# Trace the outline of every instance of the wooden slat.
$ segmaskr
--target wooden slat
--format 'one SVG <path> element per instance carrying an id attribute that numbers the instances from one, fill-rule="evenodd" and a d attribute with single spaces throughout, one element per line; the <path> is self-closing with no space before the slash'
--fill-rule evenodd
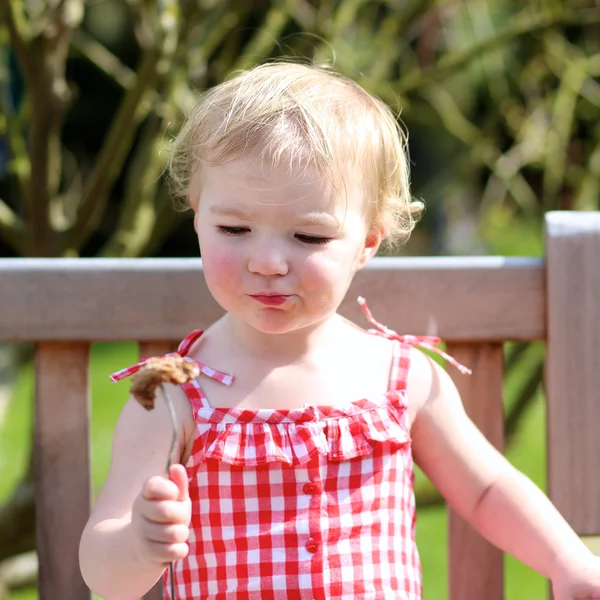
<path id="1" fill-rule="evenodd" d="M 546 368 L 546 381 L 548 404 L 548 420 L 549 494 L 555 504 L 579 535 L 600 535 L 600 470 L 597 465 L 600 454 L 600 438 L 598 431 L 600 414 L 600 213 L 570 213 L 558 212 L 548 215 L 546 223 L 548 318 L 548 348 Z"/>
<path id="2" fill-rule="evenodd" d="M 85 343 L 54 342 L 37 345 L 35 359 L 36 383 L 35 468 L 37 539 L 39 562 L 38 588 L 40 600 L 89 600 L 91 595 L 80 574 L 78 559 L 79 540 L 90 511 L 91 494 L 90 473 L 88 365 L 89 345 Z"/>
<path id="3" fill-rule="evenodd" d="M 144 600 L 163 600 L 163 583 L 161 578 L 149 592 L 144 595 Z"/>
<path id="4" fill-rule="evenodd" d="M 469 376 L 463 375 L 450 366 L 450 372 L 458 388 L 468 414 L 490 442 L 499 450 L 503 450 L 503 413 L 502 394 L 503 356 L 501 344 L 461 344 L 456 343 L 447 345 L 449 354 L 473 370 L 473 374 Z M 451 510 L 449 512 L 449 600 L 501 600 L 503 596 L 503 553 L 483 539 L 474 529 Z"/>
<path id="5" fill-rule="evenodd" d="M 140 342 L 138 348 L 138 353 L 140 359 L 164 355 L 177 350 L 178 342 L 170 341 L 150 341 Z"/>
<path id="6" fill-rule="evenodd" d="M 148 341 L 139 344 L 139 354 L 140 358 L 148 358 L 148 357 L 164 355 L 177 349 L 177 344 L 169 341 Z M 163 600 L 163 583 L 161 578 L 151 590 L 144 595 L 144 600 Z"/>
<path id="7" fill-rule="evenodd" d="M 137 340 L 180 339 L 196 327 L 205 328 L 220 316 L 222 311 L 210 295 L 203 277 L 200 259 L 12 259 L 0 261 L 0 279 L 2 291 L 0 295 L 0 340 Z M 490 341 L 543 339 L 545 332 L 544 283 L 543 261 L 536 259 L 507 259 L 499 257 L 461 258 L 393 258 L 377 258 L 364 270 L 358 273 L 342 306 L 342 313 L 362 325 L 368 325 L 356 303 L 357 295 L 365 296 L 374 315 L 389 326 L 406 333 L 438 335 L 448 341 Z"/>

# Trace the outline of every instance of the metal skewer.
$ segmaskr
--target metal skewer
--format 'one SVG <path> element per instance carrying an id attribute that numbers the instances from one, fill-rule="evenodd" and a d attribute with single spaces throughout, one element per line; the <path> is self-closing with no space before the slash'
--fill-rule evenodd
<path id="1" fill-rule="evenodd" d="M 172 455 L 175 449 L 177 441 L 177 425 L 176 416 L 173 403 L 162 382 L 158 387 L 159 387 L 169 413 L 172 427 L 172 435 L 171 442 L 166 464 L 166 475 L 168 479 L 170 467 L 172 463 Z M 170 592 L 171 600 L 175 600 L 174 572 L 173 561 L 169 565 Z"/>

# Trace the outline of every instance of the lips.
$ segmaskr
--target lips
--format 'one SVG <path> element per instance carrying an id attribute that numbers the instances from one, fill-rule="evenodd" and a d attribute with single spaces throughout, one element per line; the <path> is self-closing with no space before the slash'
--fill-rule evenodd
<path id="1" fill-rule="evenodd" d="M 252 294 L 251 297 L 261 303 L 268 306 L 279 306 L 285 303 L 290 297 L 289 295 L 275 294 L 270 293 L 268 294 Z"/>

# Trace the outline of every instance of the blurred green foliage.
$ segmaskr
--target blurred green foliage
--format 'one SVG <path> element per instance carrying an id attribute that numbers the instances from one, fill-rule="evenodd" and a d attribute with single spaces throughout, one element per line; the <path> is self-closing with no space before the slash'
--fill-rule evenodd
<path id="1" fill-rule="evenodd" d="M 510 231 L 519 219 L 540 223 L 543 212 L 550 209 L 597 209 L 600 196 L 600 83 L 600 9 L 593 0 L 541 0 L 516 4 L 508 0 L 403 0 L 166 0 L 157 3 L 140 0 L 107 0 L 91 3 L 74 0 L 52 3 L 0 0 L 0 137 L 3 141 L 0 164 L 0 236 L 5 252 L 15 255 L 92 255 L 189 254 L 195 252 L 190 228 L 180 229 L 181 215 L 173 211 L 162 175 L 169 140 L 202 91 L 238 70 L 281 56 L 329 65 L 355 79 L 397 109 L 409 131 L 415 195 L 424 199 L 430 209 L 407 252 L 420 254 L 489 252 L 488 232 Z"/>

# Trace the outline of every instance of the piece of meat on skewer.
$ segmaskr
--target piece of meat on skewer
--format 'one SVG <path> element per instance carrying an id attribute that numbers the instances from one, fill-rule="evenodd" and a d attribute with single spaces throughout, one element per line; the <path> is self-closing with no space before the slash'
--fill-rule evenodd
<path id="1" fill-rule="evenodd" d="M 149 358 L 133 377 L 130 391 L 133 397 L 147 410 L 152 410 L 154 406 L 157 387 L 163 383 L 171 383 L 177 385 L 189 382 L 199 376 L 200 372 L 199 368 L 195 363 L 189 362 L 177 355 Z"/>

